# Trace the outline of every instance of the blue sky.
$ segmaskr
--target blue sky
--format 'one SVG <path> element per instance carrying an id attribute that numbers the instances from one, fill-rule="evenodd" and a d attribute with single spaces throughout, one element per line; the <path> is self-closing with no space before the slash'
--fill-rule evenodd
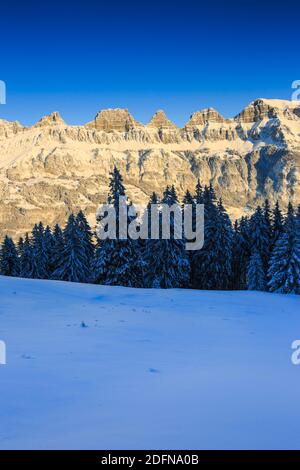
<path id="1" fill-rule="evenodd" d="M 154 0 L 150 2 L 89 0 L 68 2 L 54 0 L 50 2 L 22 1 L 1 3 L 0 32 L 1 48 L 0 79 L 7 83 L 7 105 L 0 105 L 0 118 L 17 119 L 29 126 L 43 115 L 58 110 L 69 124 L 81 124 L 92 119 L 98 110 L 108 107 L 126 107 L 140 121 L 147 122 L 156 110 L 162 108 L 177 124 L 182 125 L 192 112 L 208 106 L 216 107 L 225 116 L 233 116 L 254 98 L 262 97 L 291 99 L 291 82 L 300 78 L 300 7 L 299 2 L 288 0 L 280 4 L 254 0 L 245 4 L 239 1 L 216 2 Z"/>

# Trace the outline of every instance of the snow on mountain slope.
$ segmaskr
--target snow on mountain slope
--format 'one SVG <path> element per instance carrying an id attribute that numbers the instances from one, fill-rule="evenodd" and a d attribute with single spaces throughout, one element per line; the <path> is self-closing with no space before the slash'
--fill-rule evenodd
<path id="1" fill-rule="evenodd" d="M 211 107 L 194 113 L 183 128 L 179 129 L 162 111 L 158 111 L 146 126 L 137 122 L 126 109 L 104 109 L 96 115 L 95 119 L 84 126 L 68 126 L 56 111 L 43 119 L 29 129 L 16 122 L 0 121 L 0 235 L 7 233 L 16 236 L 30 230 L 35 223 L 41 220 L 46 224 L 64 223 L 69 212 L 84 209 L 94 227 L 96 206 L 106 199 L 109 174 L 115 164 L 121 169 L 129 197 L 138 203 L 146 202 L 154 189 L 160 195 L 167 184 L 174 184 L 181 197 L 188 188 L 192 192 L 199 177 L 203 184 L 212 183 L 232 216 L 237 217 L 250 211 L 267 196 L 273 204 L 277 199 L 285 206 L 290 200 L 296 204 L 300 202 L 300 102 L 293 101 L 260 99 L 252 102 L 233 119 L 226 119 Z"/>
<path id="2" fill-rule="evenodd" d="M 60 282 L 26 280 L 0 277 L 0 338 L 7 343 L 7 366 L 0 365 L 0 449 L 61 448 L 111 449 L 154 448 L 169 449 L 300 448 L 299 407 L 300 367 L 291 364 L 291 342 L 300 338 L 299 297 L 250 292 L 216 292 L 184 290 L 149 290 L 74 284 Z"/>

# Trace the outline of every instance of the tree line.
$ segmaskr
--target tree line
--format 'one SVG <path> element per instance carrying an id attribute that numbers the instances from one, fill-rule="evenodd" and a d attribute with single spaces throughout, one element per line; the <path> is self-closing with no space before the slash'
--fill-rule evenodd
<path id="1" fill-rule="evenodd" d="M 170 239 L 123 239 L 119 236 L 118 225 L 115 239 L 98 240 L 92 230 L 83 212 L 70 215 L 63 230 L 57 223 L 53 229 L 40 223 L 35 225 L 31 234 L 19 239 L 16 245 L 11 237 L 6 236 L 0 250 L 0 273 L 3 275 L 39 279 L 47 279 L 138 287 L 169 288 L 188 288 L 218 290 L 240 290 L 244 289 L 275 292 L 300 294 L 300 205 L 296 210 L 290 202 L 284 214 L 278 203 L 272 208 L 267 199 L 262 206 L 258 206 L 252 216 L 244 216 L 232 225 L 231 221 L 221 201 L 217 198 L 212 184 L 203 188 L 198 180 L 194 194 L 187 191 L 181 203 L 191 204 L 194 210 L 196 204 L 204 204 L 204 247 L 199 251 L 186 251 L 184 238 L 178 240 L 174 235 L 174 218 L 170 217 Z M 126 195 L 121 175 L 116 166 L 110 176 L 108 203 L 113 204 L 117 214 L 119 197 Z M 148 205 L 162 203 L 171 206 L 179 203 L 175 188 L 167 186 L 160 200 L 156 193 L 152 194 Z M 151 217 L 147 222 L 147 229 L 151 234 Z M 102 219 L 99 215 L 97 222 L 100 224 Z M 133 219 L 128 214 L 128 223 Z M 143 218 L 138 224 L 144 224 Z"/>

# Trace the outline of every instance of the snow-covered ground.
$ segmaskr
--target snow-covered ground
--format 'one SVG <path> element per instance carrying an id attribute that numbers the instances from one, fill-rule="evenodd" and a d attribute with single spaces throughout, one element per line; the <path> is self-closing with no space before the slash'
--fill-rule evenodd
<path id="1" fill-rule="evenodd" d="M 86 448 L 91 449 L 161 448 L 165 449 L 300 448 L 300 367 L 291 363 L 291 341 L 300 338 L 300 297 L 248 292 L 220 292 L 173 290 L 147 290 L 16 279 L 0 277 L 0 338 L 7 344 L 7 365 L 0 365 L 0 449 Z"/>

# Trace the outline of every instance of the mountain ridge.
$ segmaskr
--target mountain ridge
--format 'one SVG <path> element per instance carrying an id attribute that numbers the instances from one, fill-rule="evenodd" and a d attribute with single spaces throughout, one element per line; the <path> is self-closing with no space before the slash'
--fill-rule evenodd
<path id="1" fill-rule="evenodd" d="M 179 128 L 160 110 L 145 124 L 140 123 L 125 109 L 120 108 L 103 110 L 97 113 L 95 119 L 84 125 L 67 125 L 58 112 L 46 115 L 31 127 L 25 127 L 17 121 L 13 122 L 0 119 L 0 232 L 15 236 L 31 229 L 33 224 L 41 219 L 45 223 L 64 222 L 70 210 L 85 209 L 93 226 L 96 206 L 106 198 L 109 173 L 115 164 L 120 168 L 130 197 L 133 201 L 145 203 L 153 190 L 160 193 L 167 184 L 174 184 L 181 197 L 186 189 L 193 190 L 199 176 L 202 184 L 213 184 L 233 218 L 249 212 L 267 196 L 272 203 L 277 199 L 285 205 L 290 200 L 295 203 L 300 203 L 299 177 L 300 151 L 300 102 L 281 100 L 258 99 L 253 101 L 233 118 L 226 119 L 213 108 L 207 108 L 193 113 L 184 126 Z"/>

